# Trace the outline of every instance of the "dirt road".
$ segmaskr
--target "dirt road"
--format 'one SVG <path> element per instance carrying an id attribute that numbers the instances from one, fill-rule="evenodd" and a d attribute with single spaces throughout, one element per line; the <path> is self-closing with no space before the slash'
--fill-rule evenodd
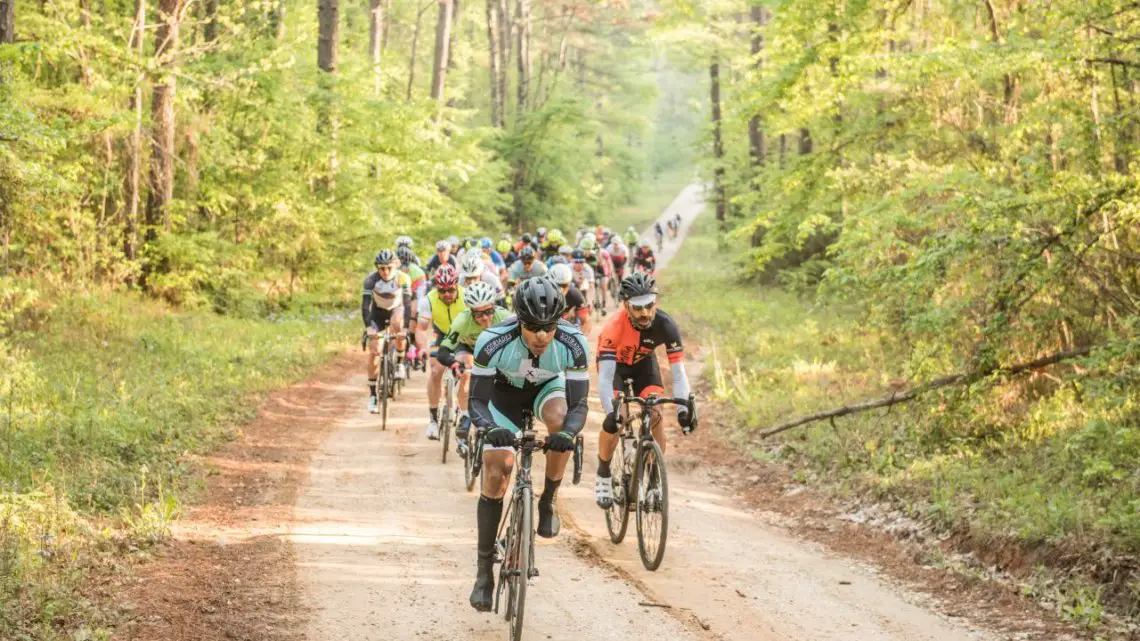
<path id="1" fill-rule="evenodd" d="M 713 485 L 702 470 L 671 469 L 671 523 L 667 555 L 659 572 L 644 571 L 637 556 L 635 534 L 618 547 L 609 543 L 601 511 L 592 502 L 594 447 L 601 418 L 596 400 L 591 404 L 586 473 L 579 488 L 566 483 L 561 495 L 562 535 L 554 541 L 538 540 L 537 561 L 541 572 L 528 594 L 525 635 L 532 639 L 683 639 L 847 641 L 981 640 L 995 638 L 922 608 L 919 599 L 879 580 L 872 570 L 794 538 L 762 522 Z M 417 375 L 393 408 L 387 431 L 364 408 L 365 377 L 360 373 L 342 384 L 361 391 L 359 409 L 335 418 L 338 426 L 314 456 L 309 480 L 298 496 L 288 534 L 294 546 L 302 603 L 311 609 L 306 638 L 315 641 L 502 639 L 508 634 L 500 617 L 474 612 L 466 603 L 475 572 L 475 494 L 465 492 L 459 458 L 440 464 L 440 444 L 422 437 L 428 416 L 423 375 Z M 700 188 L 692 185 L 679 195 L 664 215 L 682 214 L 685 229 L 703 209 Z M 664 267 L 680 243 L 669 241 L 658 262 Z M 670 451 L 683 456 L 686 443 L 675 435 Z"/>

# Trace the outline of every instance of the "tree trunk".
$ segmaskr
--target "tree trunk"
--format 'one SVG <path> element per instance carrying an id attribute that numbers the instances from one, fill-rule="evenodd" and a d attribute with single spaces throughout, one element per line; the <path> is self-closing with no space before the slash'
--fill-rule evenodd
<path id="1" fill-rule="evenodd" d="M 800 156 L 810 154 L 813 150 L 813 141 L 809 128 L 800 128 L 799 145 L 798 152 Z"/>
<path id="2" fill-rule="evenodd" d="M 15 0 L 0 0 L 0 44 L 15 43 Z"/>
<path id="3" fill-rule="evenodd" d="M 503 126 L 500 96 L 500 76 L 501 56 L 499 37 L 500 22 L 498 0 L 486 0 L 486 13 L 489 55 L 490 90 L 491 96 L 491 120 L 494 127 L 499 128 Z"/>
<path id="4" fill-rule="evenodd" d="M 140 192 L 142 153 L 142 129 L 143 113 L 142 78 L 141 74 L 136 80 L 134 91 L 129 101 L 129 107 L 135 114 L 135 125 L 129 137 L 127 154 L 128 164 L 125 189 L 126 193 L 126 205 L 123 247 L 123 251 L 127 260 L 133 260 L 137 258 L 138 226 L 138 217 L 141 197 Z M 136 12 L 135 22 L 131 33 L 130 46 L 141 59 L 144 47 L 144 35 L 146 27 L 146 0 L 136 0 L 135 8 Z"/>
<path id="5" fill-rule="evenodd" d="M 437 119 L 442 113 L 442 109 L 448 64 L 452 17 L 453 0 L 439 0 L 439 10 L 437 22 L 435 45 L 433 59 L 433 71 L 430 97 L 436 102 L 436 115 Z"/>
<path id="6" fill-rule="evenodd" d="M 338 61 L 339 25 L 339 0 L 318 0 L 319 26 L 318 53 L 318 68 L 327 73 L 335 73 Z"/>
<path id="7" fill-rule="evenodd" d="M 382 30 L 381 47 L 381 53 L 385 52 L 388 49 L 390 26 L 391 21 L 387 19 L 391 14 L 391 0 L 382 0 L 383 6 L 383 13 L 385 18 Z"/>
<path id="8" fill-rule="evenodd" d="M 268 17 L 269 19 L 270 30 L 275 40 L 279 42 L 283 40 L 286 35 L 286 18 L 287 8 L 284 0 L 275 0 L 272 7 L 270 8 Z"/>
<path id="9" fill-rule="evenodd" d="M 762 55 L 764 42 L 761 29 L 764 24 L 764 9 L 760 6 L 752 6 L 751 11 L 751 17 L 753 24 L 751 44 L 751 50 L 755 72 L 758 80 L 762 71 L 763 63 Z M 764 165 L 766 158 L 766 142 L 765 133 L 762 129 L 759 115 L 754 115 L 750 118 L 748 126 L 751 160 L 754 168 L 758 168 Z"/>
<path id="10" fill-rule="evenodd" d="M 409 69 L 406 96 L 406 100 L 411 100 L 414 86 L 417 62 L 417 53 L 421 30 L 422 22 L 424 11 L 431 5 L 429 4 L 417 12 L 416 21 L 413 32 L 413 36 L 409 58 Z"/>
<path id="11" fill-rule="evenodd" d="M 517 64 L 518 76 L 517 99 L 517 112 L 520 119 L 527 110 L 529 85 L 531 73 L 531 66 L 529 46 L 530 42 L 530 0 L 517 0 L 517 13 L 518 45 Z"/>
<path id="12" fill-rule="evenodd" d="M 509 0 L 488 0 L 498 3 L 497 18 L 498 40 L 500 49 L 499 62 L 499 76 L 497 80 L 499 87 L 499 109 L 501 126 L 505 127 L 508 119 L 507 107 L 510 93 L 509 80 L 509 72 L 513 47 L 512 43 L 511 14 Z"/>
<path id="13" fill-rule="evenodd" d="M 710 93 L 711 97 L 715 167 L 714 172 L 714 189 L 716 201 L 716 220 L 723 224 L 726 219 L 727 206 L 724 182 L 725 170 L 723 165 L 724 161 L 724 149 L 722 137 L 722 117 L 720 95 L 720 77 L 719 60 L 715 58 L 710 66 Z"/>
<path id="14" fill-rule="evenodd" d="M 374 95 L 378 97 L 381 95 L 382 85 L 381 65 L 382 57 L 382 44 L 385 25 L 385 8 L 383 0 L 371 0 L 370 9 L 369 50 L 373 66 L 374 84 Z"/>
<path id="15" fill-rule="evenodd" d="M 218 0 L 205 0 L 203 6 L 205 13 L 205 23 L 203 27 L 203 38 L 208 44 L 217 40 L 217 18 Z"/>
<path id="16" fill-rule="evenodd" d="M 451 0 L 452 5 L 451 14 L 448 44 L 448 62 L 447 69 L 452 70 L 457 68 L 455 52 L 455 41 L 456 35 L 459 29 L 459 23 L 461 19 L 461 0 Z"/>
<path id="17" fill-rule="evenodd" d="M 155 56 L 158 61 L 159 76 L 155 80 L 152 96 L 152 154 L 150 170 L 150 187 L 146 211 L 146 239 L 151 240 L 157 237 L 157 228 L 160 222 L 164 231 L 169 232 L 171 228 L 170 205 L 173 198 L 175 137 L 175 106 L 176 78 L 173 72 L 175 66 L 174 57 L 177 50 L 182 5 L 180 0 L 159 0 L 159 23 L 155 32 Z"/>

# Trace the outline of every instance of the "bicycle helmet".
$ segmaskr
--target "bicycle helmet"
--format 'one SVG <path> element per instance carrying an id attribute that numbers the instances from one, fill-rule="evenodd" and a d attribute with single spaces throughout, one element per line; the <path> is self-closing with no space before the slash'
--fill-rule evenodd
<path id="1" fill-rule="evenodd" d="M 634 226 L 629 226 L 627 229 L 627 233 L 636 233 Z"/>
<path id="2" fill-rule="evenodd" d="M 545 278 L 533 278 L 522 281 L 514 293 L 514 310 L 521 323 L 540 325 L 546 325 L 557 322 L 566 309 L 566 301 L 559 287 L 553 282 Z"/>
<path id="3" fill-rule="evenodd" d="M 639 241 L 638 246 L 641 248 L 650 249 L 652 248 L 651 243 L 649 239 L 643 239 Z"/>
<path id="4" fill-rule="evenodd" d="M 482 237 L 479 242 L 480 247 L 485 250 L 493 249 L 493 242 L 491 238 L 487 237 Z"/>
<path id="5" fill-rule="evenodd" d="M 526 245 L 530 245 L 533 241 L 533 237 L 528 233 L 524 233 L 521 237 L 521 241 Z"/>
<path id="6" fill-rule="evenodd" d="M 507 254 L 512 250 L 512 246 L 509 240 L 503 239 L 497 244 L 496 249 L 500 254 Z"/>
<path id="7" fill-rule="evenodd" d="M 544 227 L 539 227 L 537 230 L 537 234 L 540 238 L 546 236 L 547 234 L 547 229 Z"/>
<path id="8" fill-rule="evenodd" d="M 448 249 L 452 247 L 451 243 L 447 240 L 439 240 L 435 246 L 436 252 L 441 252 Z"/>
<path id="9" fill-rule="evenodd" d="M 397 248 L 396 255 L 400 262 L 404 265 L 415 262 L 414 254 L 408 246 Z"/>
<path id="10" fill-rule="evenodd" d="M 554 243 L 561 244 L 565 241 L 565 238 L 562 231 L 558 229 L 553 229 L 549 234 L 549 238 L 550 242 Z"/>
<path id="11" fill-rule="evenodd" d="M 374 261 L 377 266 L 386 265 L 391 265 L 396 258 L 396 254 L 389 249 L 384 249 L 377 253 Z"/>
<path id="12" fill-rule="evenodd" d="M 477 277 L 481 276 L 486 267 L 481 255 L 477 252 L 468 252 L 464 257 L 461 266 L 461 277 L 465 279 Z"/>
<path id="13" fill-rule="evenodd" d="M 520 259 L 531 259 L 535 258 L 536 253 L 533 247 L 529 245 L 526 245 L 520 250 L 519 255 Z"/>
<path id="14" fill-rule="evenodd" d="M 561 245 L 558 249 L 558 254 L 564 256 L 571 256 L 574 250 L 570 245 Z"/>
<path id="15" fill-rule="evenodd" d="M 586 234 L 582 239 L 579 245 L 579 249 L 586 251 L 592 250 L 596 249 L 597 244 L 596 240 L 593 236 L 593 234 Z"/>
<path id="16" fill-rule="evenodd" d="M 494 287 L 487 283 L 479 281 L 465 288 L 463 292 L 463 302 L 469 308 L 483 307 L 494 303 L 497 297 Z"/>
<path id="17" fill-rule="evenodd" d="M 558 285 L 565 285 L 572 282 L 573 276 L 571 268 L 564 263 L 552 265 L 548 273 L 548 278 Z"/>
<path id="18" fill-rule="evenodd" d="M 550 259 L 550 265 L 552 266 L 561 264 L 562 265 L 567 265 L 568 262 L 565 256 L 560 255 L 556 255 Z"/>
<path id="19" fill-rule="evenodd" d="M 657 294 L 656 280 L 654 276 L 641 272 L 637 272 L 626 277 L 621 281 L 620 290 L 620 297 L 624 300 L 647 296 L 652 296 Z"/>
<path id="20" fill-rule="evenodd" d="M 578 263 L 584 263 L 586 259 L 585 254 L 581 249 L 573 250 L 572 257 L 573 262 Z"/>
<path id="21" fill-rule="evenodd" d="M 442 264 L 436 271 L 433 279 L 436 287 L 445 289 L 457 287 L 458 282 L 458 274 L 455 268 L 449 264 Z"/>
<path id="22" fill-rule="evenodd" d="M 402 235 L 396 239 L 395 244 L 398 249 L 405 247 L 413 247 L 414 243 L 413 239 L 406 235 Z"/>

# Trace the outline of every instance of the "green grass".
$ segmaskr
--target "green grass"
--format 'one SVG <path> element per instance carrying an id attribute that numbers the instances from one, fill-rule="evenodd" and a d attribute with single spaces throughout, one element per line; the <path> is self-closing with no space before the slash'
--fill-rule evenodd
<path id="1" fill-rule="evenodd" d="M 621 207 L 614 212 L 610 219 L 604 222 L 612 229 L 622 234 L 628 226 L 633 226 L 640 231 L 660 215 L 679 193 L 685 187 L 695 180 L 692 166 L 678 166 L 665 171 L 656 177 L 652 177 L 645 182 L 635 203 Z"/>
<path id="2" fill-rule="evenodd" d="M 192 454 L 206 451 L 234 434 L 234 428 L 254 415 L 257 395 L 297 379 L 344 347 L 351 321 L 316 317 L 270 320 L 237 319 L 206 313 L 178 313 L 158 303 L 133 295 L 104 293 L 70 296 L 47 311 L 30 306 L 15 327 L 23 331 L 0 345 L 0 563 L 0 639 L 70 639 L 77 635 L 98 638 L 107 620 L 97 603 L 90 602 L 83 582 L 92 570 L 105 569 L 124 550 L 141 547 L 165 536 L 182 500 L 200 483 Z"/>
<path id="3" fill-rule="evenodd" d="M 1020 545 L 1026 550 L 1054 551 L 1052 557 L 1087 562 L 1086 567 L 1121 568 L 1110 580 L 1106 571 L 1093 589 L 1088 575 L 1071 581 L 1068 592 L 1053 596 L 1060 615 L 1092 625 L 1101 621 L 1097 604 L 1104 602 L 1133 617 L 1140 602 L 1140 578 L 1126 561 L 1140 552 L 1140 432 L 1135 423 L 1137 408 L 1129 396 L 1091 377 L 1071 386 L 1053 386 L 1047 378 L 988 382 L 929 395 L 920 401 L 796 428 L 756 449 L 751 435 L 784 419 L 890 393 L 892 383 L 905 384 L 900 355 L 892 354 L 891 341 L 860 323 L 858 310 L 736 280 L 732 253 L 718 249 L 712 216 L 701 217 L 678 257 L 663 274 L 664 306 L 678 318 L 687 337 L 709 349 L 704 372 L 718 399 L 735 407 L 736 426 L 716 426 L 758 456 L 781 458 L 800 475 L 842 492 L 866 493 L 891 502 L 946 531 L 968 531 L 972 540 L 988 546 Z"/>

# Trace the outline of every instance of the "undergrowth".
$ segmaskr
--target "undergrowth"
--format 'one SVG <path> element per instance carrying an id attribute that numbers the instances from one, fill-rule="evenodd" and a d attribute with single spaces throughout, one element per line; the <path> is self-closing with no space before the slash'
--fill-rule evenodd
<path id="1" fill-rule="evenodd" d="M 889 394 L 926 378 L 911 376 L 893 341 L 860 322 L 859 309 L 737 280 L 732 256 L 717 247 L 714 219 L 700 218 L 682 250 L 663 276 L 664 307 L 676 316 L 688 338 L 707 348 L 706 376 L 719 400 L 730 402 L 740 420 L 729 436 L 757 456 L 781 458 L 803 478 L 813 478 L 840 492 L 867 494 L 893 503 L 942 532 L 953 533 L 976 552 L 990 550 L 1000 559 L 1003 548 L 1016 545 L 1023 567 L 1007 567 L 1018 576 L 1033 576 L 1036 564 L 1053 573 L 1051 581 L 1062 585 L 1050 599 L 1063 617 L 1094 628 L 1102 623 L 1104 607 L 1134 619 L 1140 599 L 1140 578 L 1133 558 L 1140 550 L 1140 400 L 1134 371 L 1091 358 L 1061 372 L 1049 371 L 1010 380 L 993 377 L 968 387 L 947 389 L 910 403 L 803 426 L 769 441 L 757 442 L 755 432 L 792 417 Z"/>
<path id="2" fill-rule="evenodd" d="M 0 319 L 0 639 L 97 639 L 106 637 L 113 620 L 88 580 L 96 573 L 112 569 L 122 554 L 144 548 L 167 537 L 183 501 L 196 490 L 195 456 L 234 435 L 235 427 L 252 417 L 257 404 L 249 398 L 295 380 L 345 345 L 346 321 L 339 316 L 309 315 L 265 320 L 173 311 L 165 305 L 131 294 L 107 293 L 38 295 L 30 284 L 6 280 Z"/>

